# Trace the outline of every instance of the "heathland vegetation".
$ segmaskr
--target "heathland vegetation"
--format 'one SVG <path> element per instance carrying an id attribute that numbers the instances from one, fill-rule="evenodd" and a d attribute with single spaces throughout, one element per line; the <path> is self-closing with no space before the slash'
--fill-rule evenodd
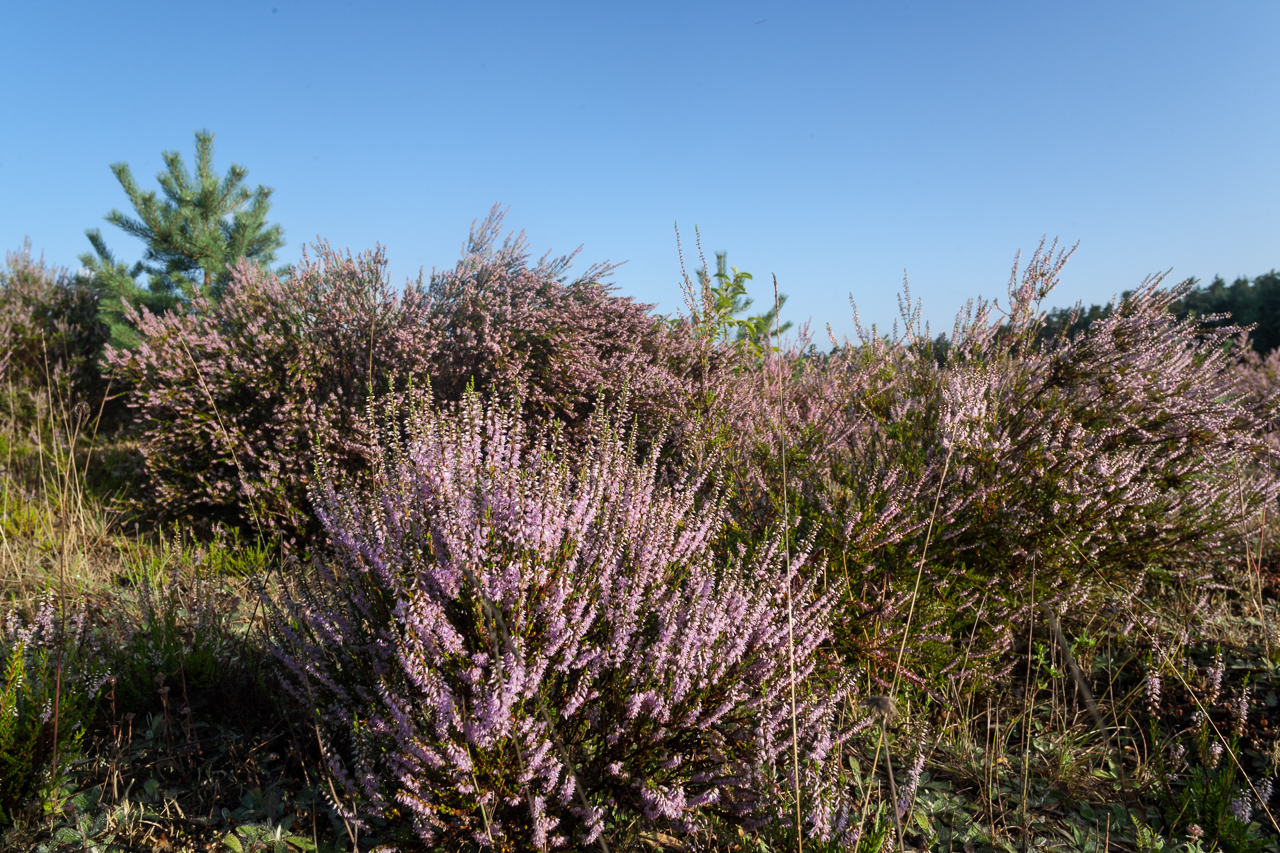
<path id="1" fill-rule="evenodd" d="M 1070 253 L 1043 244 L 1015 269 L 1000 301 L 973 300 L 947 336 L 930 337 L 905 291 L 899 325 L 817 345 L 805 328 L 786 338 L 776 282 L 753 317 L 748 275 L 718 257 L 685 277 L 686 309 L 669 318 L 614 292 L 606 264 L 571 273 L 573 255 L 531 262 L 523 236 L 504 236 L 499 208 L 475 225 L 455 266 L 394 287 L 381 249 L 354 255 L 316 244 L 294 266 L 272 269 L 284 232 L 268 222 L 270 190 L 244 188 L 245 169 L 213 173 L 211 134 L 197 134 L 195 175 L 166 153 L 162 200 L 138 188 L 127 165 L 113 167 L 138 216 L 107 218 L 149 246 L 138 265 L 118 262 L 97 230 L 75 275 L 18 250 L 0 275 L 0 665 L 0 848 L 20 850 L 877 850 L 1260 851 L 1280 847 L 1271 794 L 1280 759 L 1280 639 L 1272 545 L 1280 472 L 1276 427 L 1280 332 L 1275 272 L 1229 286 L 1149 280 L 1102 308 L 1046 308 Z"/>

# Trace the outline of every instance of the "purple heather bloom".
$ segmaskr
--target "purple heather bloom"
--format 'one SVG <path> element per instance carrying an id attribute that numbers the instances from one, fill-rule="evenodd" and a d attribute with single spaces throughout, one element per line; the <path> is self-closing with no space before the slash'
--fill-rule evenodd
<path id="1" fill-rule="evenodd" d="M 1157 713 L 1161 696 L 1161 676 L 1158 669 L 1152 669 L 1147 674 L 1145 684 L 1145 696 L 1148 709 L 1153 714 Z"/>
<path id="2" fill-rule="evenodd" d="M 1248 688 L 1242 688 L 1240 693 L 1230 705 L 1233 733 L 1238 736 L 1243 735 L 1247 722 L 1249 709 Z"/>
<path id="3" fill-rule="evenodd" d="M 1207 675 L 1209 690 L 1209 700 L 1208 704 L 1211 706 L 1216 704 L 1220 694 L 1223 677 L 1225 670 L 1221 651 L 1219 649 L 1215 655 L 1213 666 L 1208 670 Z"/>
<path id="4" fill-rule="evenodd" d="M 909 809 L 914 800 L 926 759 L 925 752 L 928 731 L 926 727 L 920 736 L 916 757 L 908 768 L 900 789 L 897 807 L 900 818 L 906 816 Z"/>
<path id="5" fill-rule="evenodd" d="M 673 829 L 697 827 L 707 807 L 728 802 L 744 819 L 786 812 L 768 782 L 790 771 L 789 642 L 793 641 L 804 784 L 811 792 L 808 830 L 825 839 L 844 830 L 852 804 L 837 782 L 839 748 L 850 732 L 835 728 L 853 687 L 848 676 L 822 669 L 816 652 L 826 640 L 840 586 L 800 579 L 809 557 L 803 550 L 787 561 L 777 541 L 722 565 L 711 558 L 710 545 L 724 519 L 721 507 L 700 497 L 703 479 L 660 486 L 653 463 L 637 462 L 614 422 L 602 414 L 592 419 L 593 443 L 586 455 L 568 450 L 557 433 L 532 435 L 514 413 L 471 396 L 455 409 L 416 408 L 407 417 L 406 441 L 389 434 L 380 448 L 374 491 L 317 489 L 317 511 L 334 545 L 334 558 L 291 586 L 288 603 L 275 612 L 276 646 L 295 697 L 332 709 L 320 720 L 330 761 L 346 794 L 374 815 L 392 802 L 418 816 L 414 824 L 425 843 L 447 843 L 451 837 L 487 841 L 478 804 L 485 802 L 490 823 L 523 843 L 584 845 L 602 832 L 603 804 Z M 788 633 L 787 589 L 791 592 L 791 629 Z"/>
<path id="6" fill-rule="evenodd" d="M 1249 794 L 1245 793 L 1231 801 L 1229 808 L 1232 814 L 1241 822 L 1246 824 L 1250 821 L 1253 811 L 1253 807 L 1252 800 Z"/>

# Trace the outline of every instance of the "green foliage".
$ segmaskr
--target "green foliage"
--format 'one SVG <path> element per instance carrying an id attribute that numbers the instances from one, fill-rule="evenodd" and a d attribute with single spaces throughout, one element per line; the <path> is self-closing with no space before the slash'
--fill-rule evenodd
<path id="1" fill-rule="evenodd" d="M 138 338 L 127 318 L 128 308 L 143 308 L 157 314 L 172 310 L 180 304 L 180 298 L 167 290 L 162 281 L 154 280 L 145 288 L 138 284 L 137 279 L 146 269 L 141 260 L 130 267 L 114 258 L 98 229 L 88 229 L 86 234 L 94 249 L 94 254 L 85 253 L 78 257 L 84 271 L 83 275 L 98 296 L 99 308 L 98 320 L 108 328 L 108 341 L 115 347 L 137 346 Z"/>
<path id="2" fill-rule="evenodd" d="M 227 660 L 234 655 L 229 596 L 215 583 L 205 549 L 180 550 L 175 542 L 176 558 L 166 567 L 135 564 L 130 572 L 138 579 L 137 594 L 138 615 L 111 653 L 116 682 L 117 707 L 137 712 L 155 709 L 166 703 L 170 684 L 185 692 L 206 691 L 217 686 L 224 677 Z"/>
<path id="3" fill-rule="evenodd" d="M 791 329 L 793 325 L 790 320 L 776 327 L 777 310 L 786 304 L 787 295 L 779 294 L 776 305 L 763 314 L 743 318 L 738 316 L 748 311 L 755 301 L 746 295 L 746 282 L 753 279 L 752 275 L 735 267 L 727 268 L 727 252 L 716 252 L 716 272 L 709 276 L 706 267 L 698 269 L 695 274 L 704 293 L 707 323 L 720 340 L 731 340 L 740 345 L 746 345 L 759 354 L 766 338 L 773 338 Z"/>
<path id="4" fill-rule="evenodd" d="M 127 814 L 128 809 L 104 807 L 101 788 L 97 787 L 71 796 L 66 804 L 68 815 L 66 822 L 54 829 L 51 840 L 36 847 L 34 853 L 53 853 L 70 849 L 90 853 L 108 853 L 121 848 L 114 843 L 118 834 L 114 829 Z"/>
<path id="5" fill-rule="evenodd" d="M 35 800 L 43 800 L 55 794 L 59 786 L 61 764 L 76 754 L 88 725 L 92 722 L 106 675 L 96 670 L 84 632 L 85 616 L 83 611 L 70 617 L 56 609 L 52 599 L 47 599 L 30 625 L 12 612 L 0 633 L 0 659 L 3 663 L 3 684 L 0 690 L 0 825 L 11 822 Z M 55 755 L 60 766 L 53 766 Z"/>
<path id="6" fill-rule="evenodd" d="M 221 809 L 223 819 L 234 828 L 221 838 L 222 846 L 236 853 L 295 853 L 299 851 L 314 851 L 327 849 L 329 845 L 318 845 L 310 838 L 291 830 L 285 812 L 283 799 L 279 791 L 271 787 L 265 792 L 260 788 L 255 788 L 242 797 L 238 809 Z"/>
<path id="7" fill-rule="evenodd" d="M 1114 304 L 1100 305 L 1094 304 L 1085 309 L 1082 304 L 1071 308 L 1054 308 L 1047 312 L 1043 329 L 1040 336 L 1045 341 L 1057 339 L 1061 336 L 1071 337 L 1082 334 L 1094 323 L 1111 316 L 1114 309 Z M 1120 298 L 1127 299 L 1132 294 L 1127 291 Z"/>
<path id="8" fill-rule="evenodd" d="M 86 232 L 95 252 L 79 257 L 101 298 L 101 317 L 111 330 L 111 343 L 116 346 L 135 346 L 138 340 L 127 318 L 127 306 L 144 307 L 155 313 L 171 310 L 202 295 L 218 301 L 229 285 L 234 267 L 242 258 L 263 266 L 275 261 L 275 252 L 285 244 L 280 225 L 267 225 L 272 189 L 260 185 L 252 192 L 244 184 L 248 169 L 234 163 L 220 180 L 212 166 L 214 135 L 206 130 L 196 131 L 196 173 L 188 172 L 178 151 L 161 154 L 168 170 L 157 175 L 165 200 L 159 200 L 155 191 L 140 190 L 127 163 L 114 163 L 111 168 L 137 214 L 135 218 L 113 209 L 105 219 L 148 245 L 143 260 L 130 267 L 116 260 L 96 228 Z M 150 277 L 145 290 L 137 281 L 144 271 Z"/>
<path id="9" fill-rule="evenodd" d="M 1237 278 L 1230 286 L 1220 277 L 1216 277 L 1209 285 L 1196 288 L 1188 293 L 1175 308 L 1179 313 L 1206 318 L 1207 325 L 1220 326 L 1228 324 L 1243 326 L 1256 326 L 1249 336 L 1256 352 L 1265 354 L 1280 346 L 1280 273 L 1273 270 L 1251 280 L 1246 277 Z"/>

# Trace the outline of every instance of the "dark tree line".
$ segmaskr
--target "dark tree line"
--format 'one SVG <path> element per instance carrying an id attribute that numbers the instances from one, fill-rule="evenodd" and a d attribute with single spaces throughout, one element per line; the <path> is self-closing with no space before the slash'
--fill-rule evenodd
<path id="1" fill-rule="evenodd" d="M 1207 285 L 1197 285 L 1187 295 L 1172 306 L 1178 316 L 1219 317 L 1205 324 L 1213 327 L 1229 325 L 1252 326 L 1251 341 L 1256 352 L 1265 354 L 1280 346 L 1280 272 L 1273 270 L 1255 278 L 1239 277 L 1231 285 L 1219 276 Z M 1072 322 L 1073 308 L 1056 308 L 1051 310 L 1046 321 L 1044 336 L 1053 336 L 1066 325 L 1070 334 L 1082 333 L 1093 322 L 1111 315 L 1111 305 L 1094 304 L 1085 309 L 1081 307 L 1079 316 Z"/>

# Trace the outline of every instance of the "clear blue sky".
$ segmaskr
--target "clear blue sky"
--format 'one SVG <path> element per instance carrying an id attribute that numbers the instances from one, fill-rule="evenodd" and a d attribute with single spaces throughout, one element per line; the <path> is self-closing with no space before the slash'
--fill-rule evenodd
<path id="1" fill-rule="evenodd" d="M 673 222 L 680 223 L 688 261 L 697 224 L 708 254 L 727 248 L 731 263 L 756 275 L 756 302 L 771 301 L 770 272 L 791 297 L 783 316 L 851 334 L 850 292 L 865 321 L 891 322 L 905 269 L 936 333 L 970 295 L 1002 296 L 1015 250 L 1032 250 L 1042 234 L 1080 245 L 1055 302 L 1100 302 L 1170 267 L 1174 278 L 1255 275 L 1280 266 L 1280 61 L 1280 2 L 790 2 L 682 3 L 320 2 L 38 2 L 5 4 L 0 76 L 9 94 L 0 136 L 0 243 L 14 250 L 27 234 L 49 260 L 74 267 L 88 227 L 100 227 L 119 257 L 136 261 L 142 246 L 101 221 L 113 206 L 131 212 L 108 166 L 126 160 L 145 188 L 155 188 L 163 150 L 179 150 L 191 163 L 196 128 L 216 132 L 215 166 L 221 174 L 233 160 L 275 191 L 272 218 L 286 229 L 285 262 L 318 236 L 353 252 L 385 244 L 394 281 L 455 262 L 470 223 L 497 201 L 511 208 L 506 224 L 527 232 L 534 254 L 584 247 L 579 268 L 599 260 L 627 261 L 614 278 L 621 292 L 673 312 L 681 305 Z"/>

